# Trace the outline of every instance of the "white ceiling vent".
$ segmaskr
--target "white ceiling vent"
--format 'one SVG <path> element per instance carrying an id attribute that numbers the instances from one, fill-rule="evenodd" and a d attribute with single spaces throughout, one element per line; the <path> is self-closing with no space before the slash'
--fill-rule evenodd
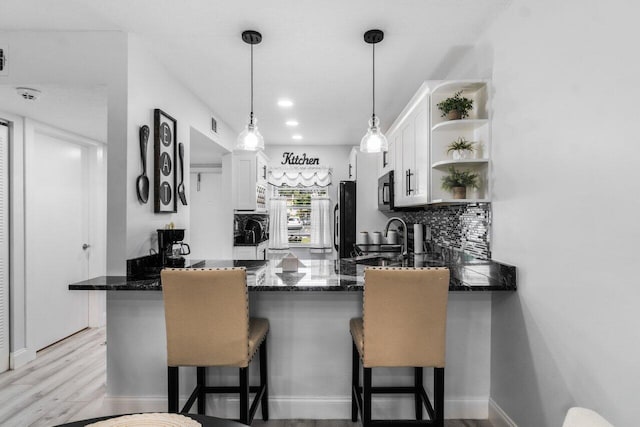
<path id="1" fill-rule="evenodd" d="M 16 90 L 19 96 L 20 95 L 23 99 L 27 100 L 32 101 L 38 100 L 41 95 L 41 91 L 40 91 L 36 89 L 24 87 L 17 87 Z"/>
<path id="2" fill-rule="evenodd" d="M 5 43 L 0 42 L 0 76 L 6 76 L 9 74 L 8 69 L 8 45 Z"/>

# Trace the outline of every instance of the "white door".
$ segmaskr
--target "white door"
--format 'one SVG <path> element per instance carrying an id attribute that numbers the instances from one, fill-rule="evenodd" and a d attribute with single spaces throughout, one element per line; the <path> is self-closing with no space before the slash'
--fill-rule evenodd
<path id="1" fill-rule="evenodd" d="M 8 157 L 9 130 L 7 124 L 0 122 L 0 373 L 9 369 L 9 276 L 8 272 L 9 262 L 8 233 L 8 175 L 7 171 Z"/>
<path id="2" fill-rule="evenodd" d="M 88 239 L 89 189 L 88 148 L 73 141 L 72 137 L 66 138 L 64 133 L 45 133 L 36 126 L 25 142 L 26 238 L 27 346 L 35 350 L 41 349 L 88 326 L 88 291 L 68 291 L 69 283 L 88 279 L 89 254 L 91 250 Z"/>

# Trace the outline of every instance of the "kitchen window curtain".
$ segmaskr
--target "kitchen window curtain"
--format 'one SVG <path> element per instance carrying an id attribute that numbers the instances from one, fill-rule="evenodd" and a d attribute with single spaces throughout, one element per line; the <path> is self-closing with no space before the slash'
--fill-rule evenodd
<path id="1" fill-rule="evenodd" d="M 269 184 L 279 187 L 328 187 L 331 183 L 331 168 L 314 168 L 310 167 L 302 168 L 296 168 L 290 167 L 288 168 L 272 168 L 269 172 L 269 176 L 268 180 Z"/>
<path id="2" fill-rule="evenodd" d="M 311 241 L 310 248 L 312 252 L 324 252 L 331 251 L 332 243 L 331 223 L 330 202 L 328 197 L 317 196 L 313 195 L 311 199 L 311 234 L 310 239 Z"/>
<path id="3" fill-rule="evenodd" d="M 288 222 L 287 212 L 286 199 L 277 197 L 271 199 L 269 214 L 269 249 L 288 249 L 289 247 L 287 231 L 287 220 Z"/>

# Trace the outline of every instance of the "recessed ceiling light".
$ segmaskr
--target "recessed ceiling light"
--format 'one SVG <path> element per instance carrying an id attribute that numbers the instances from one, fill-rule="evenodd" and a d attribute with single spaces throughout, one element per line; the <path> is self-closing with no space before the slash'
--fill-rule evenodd
<path id="1" fill-rule="evenodd" d="M 303 138 L 303 136 L 299 134 L 296 134 L 292 136 L 292 139 L 297 140 L 302 140 Z"/>
<path id="2" fill-rule="evenodd" d="M 295 127 L 299 125 L 298 121 L 294 120 L 287 120 L 285 124 L 290 127 Z"/>
<path id="3" fill-rule="evenodd" d="M 287 99 L 279 99 L 277 103 L 278 106 L 286 108 L 289 107 L 293 106 L 293 102 L 291 100 Z"/>

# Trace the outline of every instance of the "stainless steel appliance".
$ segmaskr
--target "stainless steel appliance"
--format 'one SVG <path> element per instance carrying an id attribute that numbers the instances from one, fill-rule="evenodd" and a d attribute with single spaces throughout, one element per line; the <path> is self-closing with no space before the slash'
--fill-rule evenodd
<path id="1" fill-rule="evenodd" d="M 378 210 L 385 212 L 389 212 L 394 210 L 394 172 L 390 171 L 382 176 L 378 180 Z"/>
<path id="2" fill-rule="evenodd" d="M 158 229 L 158 249 L 162 267 L 185 267 L 185 260 L 184 255 L 190 254 L 190 249 L 189 245 L 183 242 L 185 229 Z"/>
<path id="3" fill-rule="evenodd" d="M 353 252 L 356 241 L 356 181 L 340 181 L 338 189 L 338 203 L 334 209 L 334 246 L 338 253 L 338 258 L 346 258 L 351 257 Z"/>

